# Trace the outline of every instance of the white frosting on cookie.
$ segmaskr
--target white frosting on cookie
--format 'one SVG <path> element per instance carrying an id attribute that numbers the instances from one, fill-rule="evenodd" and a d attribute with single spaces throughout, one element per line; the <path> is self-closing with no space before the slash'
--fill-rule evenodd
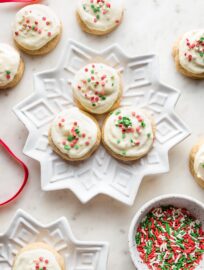
<path id="1" fill-rule="evenodd" d="M 123 0 L 79 0 L 78 2 L 78 6 L 77 10 L 79 15 L 81 19 L 89 29 L 104 32 L 113 28 L 119 24 L 122 17 L 123 11 Z"/>
<path id="2" fill-rule="evenodd" d="M 84 157 L 94 147 L 97 140 L 98 130 L 96 123 L 92 119 L 77 108 L 74 107 L 59 113 L 53 122 L 51 126 L 51 137 L 53 142 L 58 149 L 69 157 L 73 159 Z"/>
<path id="3" fill-rule="evenodd" d="M 179 43 L 179 61 L 182 67 L 186 70 L 194 74 L 199 74 L 204 73 L 204 30 L 195 30 L 184 34 L 180 42 Z"/>
<path id="4" fill-rule="evenodd" d="M 154 134 L 151 120 L 144 111 L 135 109 L 134 107 L 123 107 L 114 111 L 107 119 L 104 125 L 104 140 L 107 145 L 114 153 L 122 155 L 128 157 L 138 157 L 142 156 L 148 152 L 152 146 L 154 138 Z"/>
<path id="5" fill-rule="evenodd" d="M 204 181 L 204 144 L 201 146 L 200 147 L 195 156 L 194 164 L 194 168 L 196 176 Z"/>
<path id="6" fill-rule="evenodd" d="M 49 251 L 45 249 L 35 249 L 27 251 L 26 251 L 17 256 L 13 267 L 12 270 L 34 270 L 38 269 L 55 270 L 61 270 L 61 268 L 56 259 L 54 255 Z M 38 267 L 39 265 L 39 269 Z"/>
<path id="7" fill-rule="evenodd" d="M 97 114 L 101 114 L 106 112 L 111 109 L 111 108 L 118 99 L 120 95 L 121 89 L 121 80 L 119 75 L 117 71 L 111 67 L 101 63 L 93 63 L 88 65 L 83 68 L 77 73 L 73 82 L 73 89 L 74 95 L 81 104 L 84 107 L 90 112 Z"/>
<path id="8" fill-rule="evenodd" d="M 55 13 L 48 7 L 44 5 L 38 4 L 29 5 L 21 9 L 16 15 L 14 27 L 14 38 L 19 45 L 26 49 L 31 50 L 37 50 L 43 47 L 60 33 L 61 29 L 61 24 L 59 19 Z"/>
<path id="9" fill-rule="evenodd" d="M 19 52 L 9 45 L 2 43 L 0 43 L 0 86 L 5 86 L 13 80 L 18 71 L 19 66 L 20 62 L 20 56 Z"/>

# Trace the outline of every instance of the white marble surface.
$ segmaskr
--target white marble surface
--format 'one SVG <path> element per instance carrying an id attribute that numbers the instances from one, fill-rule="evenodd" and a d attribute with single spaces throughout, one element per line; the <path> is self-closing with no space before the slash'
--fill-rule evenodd
<path id="1" fill-rule="evenodd" d="M 70 0 L 48 0 L 43 2 L 54 8 L 61 18 L 64 26 L 63 37 L 59 45 L 54 52 L 44 57 L 35 58 L 23 55 L 26 65 L 25 75 L 21 83 L 14 89 L 0 93 L 0 118 L 1 122 L 0 137 L 4 139 L 16 153 L 20 157 L 28 164 L 30 171 L 29 183 L 21 197 L 14 203 L 0 210 L 0 231 L 5 231 L 17 208 L 22 208 L 45 223 L 64 215 L 69 221 L 76 236 L 82 240 L 104 240 L 110 242 L 110 253 L 108 269 L 129 270 L 134 269 L 129 256 L 127 238 L 130 222 L 137 209 L 145 202 L 158 195 L 176 192 L 193 196 L 204 203 L 203 191 L 193 180 L 188 169 L 188 157 L 191 146 L 203 135 L 203 119 L 204 81 L 195 81 L 185 78 L 176 72 L 171 55 L 171 48 L 174 41 L 185 31 L 196 28 L 201 28 L 204 23 L 203 16 L 204 0 L 170 0 L 126 0 L 126 7 L 124 21 L 120 28 L 113 33 L 105 37 L 98 38 L 82 33 L 75 20 L 75 7 L 76 1 Z M 154 52 L 158 54 L 160 58 L 161 81 L 181 90 L 182 94 L 176 109 L 178 113 L 191 129 L 192 135 L 170 152 L 170 173 L 146 178 L 141 186 L 133 207 L 129 208 L 105 196 L 100 196 L 94 199 L 86 205 L 82 205 L 73 194 L 68 191 L 62 191 L 43 193 L 40 188 L 40 172 L 38 163 L 22 155 L 22 149 L 28 134 L 25 128 L 12 112 L 12 107 L 33 92 L 32 76 L 33 72 L 41 71 L 54 66 L 68 38 L 73 38 L 97 49 L 100 49 L 117 41 L 130 54 L 140 55 Z M 22 172 L 3 155 L 0 155 L 0 198 L 5 197 L 5 193 L 11 192 L 18 182 Z M 12 43 L 11 34 L 11 28 L 13 17 L 20 6 L 16 4 L 0 4 L 0 41 Z M 6 185 L 10 189 L 5 191 Z"/>

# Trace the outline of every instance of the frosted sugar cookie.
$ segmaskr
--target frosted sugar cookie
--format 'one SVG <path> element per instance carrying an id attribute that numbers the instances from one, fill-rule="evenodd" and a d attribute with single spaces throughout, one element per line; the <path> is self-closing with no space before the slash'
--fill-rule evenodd
<path id="1" fill-rule="evenodd" d="M 79 107 L 91 113 L 96 114 L 103 114 L 119 106 L 120 100 L 122 93 L 122 84 L 120 74 L 113 68 L 107 65 L 100 63 L 92 63 L 82 68 L 75 76 L 73 83 L 73 95 L 76 102 Z"/>
<path id="2" fill-rule="evenodd" d="M 20 251 L 17 255 L 13 264 L 12 270 L 61 270 L 65 270 L 64 260 L 60 254 L 55 251 L 55 249 L 50 246 L 46 244 L 42 243 L 38 242 L 40 243 L 33 243 L 26 246 L 22 249 Z"/>
<path id="3" fill-rule="evenodd" d="M 106 119 L 104 122 L 102 130 L 102 140 L 105 147 L 110 154 L 114 157 L 118 159 L 123 161 L 127 161 L 136 160 L 146 155 L 151 149 L 153 145 L 155 132 L 155 127 L 153 121 L 150 117 L 147 112 L 133 107 L 121 107 L 112 112 Z"/>
<path id="4" fill-rule="evenodd" d="M 196 182 L 203 188 L 204 188 L 204 142 L 200 142 L 193 147 L 190 154 L 189 163 L 190 170 Z"/>
<path id="5" fill-rule="evenodd" d="M 55 13 L 48 7 L 44 5 L 38 4 L 29 5 L 21 9 L 16 15 L 14 25 L 13 34 L 14 40 L 17 46 L 24 52 L 31 55 L 42 55 L 47 53 L 54 49 L 60 40 L 62 28 L 61 23 L 59 19 Z"/>
<path id="6" fill-rule="evenodd" d="M 51 125 L 49 135 L 49 141 L 51 146 L 56 153 L 64 159 L 70 161 L 78 161 L 83 160 L 88 158 L 96 151 L 100 144 L 101 138 L 101 134 L 100 129 L 96 120 L 91 116 L 75 107 L 74 107 L 59 113 L 54 120 Z"/>
<path id="7" fill-rule="evenodd" d="M 203 79 L 204 77 L 204 30 L 196 30 L 194 31 L 188 32 L 183 35 L 175 45 L 173 49 L 173 56 L 176 64 L 177 70 L 183 74 L 184 75 L 191 78 L 198 79 Z"/>
<path id="8" fill-rule="evenodd" d="M 0 90 L 11 88 L 18 84 L 18 83 L 21 79 L 23 75 L 24 69 L 24 63 L 20 56 L 19 52 L 8 44 L 0 43 Z"/>
<path id="9" fill-rule="evenodd" d="M 104 35 L 109 33 L 118 27 L 122 20 L 124 8 L 123 5 L 123 0 L 78 0 L 77 13 L 77 18 L 80 25 L 83 30 L 91 34 L 100 35 Z"/>

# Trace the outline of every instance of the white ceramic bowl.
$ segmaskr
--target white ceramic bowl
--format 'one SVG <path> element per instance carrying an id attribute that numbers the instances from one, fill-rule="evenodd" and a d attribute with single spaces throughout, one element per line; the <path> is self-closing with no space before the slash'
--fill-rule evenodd
<path id="1" fill-rule="evenodd" d="M 145 216 L 152 208 L 157 207 L 164 205 L 172 205 L 176 207 L 183 208 L 185 208 L 190 211 L 191 214 L 202 222 L 202 227 L 204 230 L 204 204 L 203 204 L 195 199 L 194 198 L 183 195 L 173 194 L 167 194 L 169 195 L 165 195 L 157 197 L 149 201 L 140 208 L 134 217 L 131 224 L 129 232 L 129 248 L 131 256 L 133 263 L 138 270 L 148 270 L 148 268 L 143 262 L 140 257 L 136 247 L 135 238 L 135 236 L 137 228 L 141 221 Z M 204 258 L 201 263 L 195 270 L 199 270 L 204 269 Z"/>

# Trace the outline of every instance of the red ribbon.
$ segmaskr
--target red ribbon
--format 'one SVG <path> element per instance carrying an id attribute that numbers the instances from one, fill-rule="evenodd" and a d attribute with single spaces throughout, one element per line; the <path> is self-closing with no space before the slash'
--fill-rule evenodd
<path id="1" fill-rule="evenodd" d="M 10 156 L 12 156 L 20 165 L 24 171 L 24 177 L 23 182 L 18 191 L 9 199 L 2 203 L 0 203 L 0 206 L 3 206 L 9 203 L 18 197 L 19 194 L 21 193 L 25 186 L 28 180 L 29 172 L 27 167 L 24 163 L 24 162 L 19 159 L 10 149 L 3 141 L 3 140 L 0 139 L 0 145 L 8 152 Z"/>

